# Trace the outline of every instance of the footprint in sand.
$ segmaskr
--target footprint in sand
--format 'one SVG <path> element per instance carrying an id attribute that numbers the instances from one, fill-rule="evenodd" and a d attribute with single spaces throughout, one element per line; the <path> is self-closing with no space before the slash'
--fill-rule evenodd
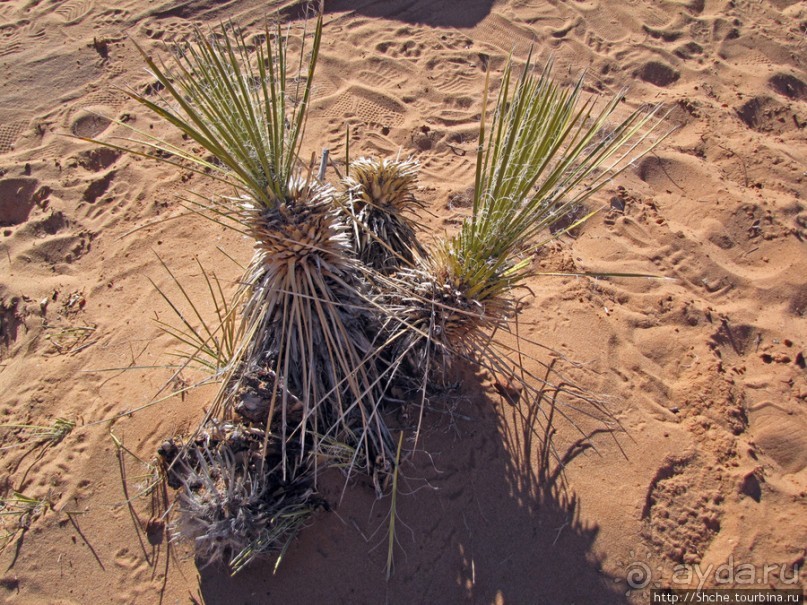
<path id="1" fill-rule="evenodd" d="M 743 358 L 750 352 L 754 351 L 760 332 L 756 327 L 746 324 L 723 321 L 710 336 L 709 345 L 722 361 L 730 363 L 741 363 Z"/>
<path id="2" fill-rule="evenodd" d="M 7 291 L 3 291 L 3 296 L 0 300 L 0 359 L 2 359 L 10 352 L 20 333 L 24 319 L 21 311 L 20 298 L 16 296 L 8 296 Z M 8 401 L 9 407 L 4 410 L 4 414 L 8 414 L 12 410 L 17 407 L 14 401 Z"/>
<path id="3" fill-rule="evenodd" d="M 704 48 L 699 44 L 693 41 L 689 41 L 682 44 L 674 49 L 673 54 L 682 59 L 691 60 L 701 56 L 704 54 Z"/>
<path id="4" fill-rule="evenodd" d="M 667 154 L 648 155 L 639 162 L 637 173 L 640 179 L 658 191 L 673 189 L 684 192 L 703 186 L 700 182 L 706 176 L 704 168 L 697 162 L 686 156 Z M 693 185 L 694 177 L 698 177 L 698 185 Z"/>
<path id="5" fill-rule="evenodd" d="M 30 220 L 16 232 L 22 237 L 29 236 L 32 238 L 40 238 L 57 234 L 69 228 L 72 224 L 69 218 L 62 211 L 57 211 L 35 220 Z"/>
<path id="6" fill-rule="evenodd" d="M 517 56 L 526 56 L 530 49 L 539 42 L 537 34 L 528 28 L 521 27 L 498 15 L 492 14 L 479 25 L 472 36 L 475 40 L 489 44 L 507 53 L 512 52 Z"/>
<path id="7" fill-rule="evenodd" d="M 16 53 L 22 49 L 22 42 L 20 38 L 17 24 L 0 25 L 0 57 L 7 56 Z"/>
<path id="8" fill-rule="evenodd" d="M 164 23 L 149 19 L 138 25 L 138 30 L 133 38 L 140 39 L 147 37 L 154 40 L 160 40 L 168 44 L 187 42 L 193 35 L 193 25 L 186 21 L 175 23 L 174 22 Z"/>
<path id="9" fill-rule="evenodd" d="M 61 4 L 54 11 L 59 18 L 67 25 L 77 23 L 87 16 L 94 7 L 94 2 L 91 0 L 69 0 Z"/>
<path id="10" fill-rule="evenodd" d="M 142 554 L 134 554 L 127 548 L 121 548 L 115 554 L 114 561 L 117 566 L 128 571 L 129 572 L 138 576 L 142 574 L 147 566 Z"/>
<path id="11" fill-rule="evenodd" d="M 317 100 L 336 94 L 340 89 L 340 83 L 326 76 L 324 77 L 318 75 L 314 80 L 312 87 L 312 98 Z"/>
<path id="12" fill-rule="evenodd" d="M 112 113 L 108 109 L 103 107 L 92 107 L 79 110 L 71 120 L 70 131 L 77 137 L 95 138 L 107 129 L 112 121 L 103 115 Z"/>
<path id="13" fill-rule="evenodd" d="M 414 70 L 409 65 L 398 62 L 385 57 L 373 57 L 362 63 L 364 68 L 358 71 L 358 80 L 363 84 L 378 89 L 394 89 L 402 86 L 414 77 Z"/>
<path id="14" fill-rule="evenodd" d="M 92 12 L 95 10 L 95 2 L 92 0 L 69 0 L 59 5 L 55 12 L 58 17 L 67 25 L 75 24 L 80 22 Z"/>
<path id="15" fill-rule="evenodd" d="M 403 122 L 406 109 L 400 102 L 391 97 L 360 86 L 354 85 L 337 97 L 333 103 L 326 110 L 327 115 L 335 117 L 345 116 L 350 117 L 355 117 L 366 123 L 373 124 L 380 124 L 389 128 L 398 126 Z"/>
<path id="16" fill-rule="evenodd" d="M 794 100 L 807 100 L 807 85 L 795 76 L 785 73 L 779 73 L 772 76 L 768 82 L 770 87 L 776 92 L 784 96 Z"/>
<path id="17" fill-rule="evenodd" d="M 36 179 L 28 178 L 9 178 L 0 180 L 0 227 L 14 226 L 25 222 L 36 204 L 37 200 L 35 196 L 39 183 Z"/>
<path id="18" fill-rule="evenodd" d="M 458 157 L 451 152 L 440 154 L 432 154 L 424 157 L 422 165 L 422 172 L 436 179 L 443 179 L 445 174 L 451 174 L 451 180 L 457 183 L 463 183 L 472 182 L 475 168 L 475 163 L 466 157 Z"/>
<path id="19" fill-rule="evenodd" d="M 758 96 L 750 99 L 736 109 L 737 114 L 740 119 L 747 127 L 760 133 L 781 134 L 790 131 L 796 131 L 804 127 L 804 118 L 800 119 L 796 116 L 795 112 L 775 99 L 765 96 Z"/>
<path id="20" fill-rule="evenodd" d="M 807 313 L 807 286 L 803 286 L 793 295 L 788 304 L 788 310 L 796 317 L 803 318 Z"/>
<path id="21" fill-rule="evenodd" d="M 0 57 L 10 55 L 25 49 L 30 45 L 30 41 L 42 38 L 45 34 L 45 30 L 40 23 L 26 19 L 15 21 L 11 18 L 5 19 L 0 15 L 0 22 L 5 21 L 0 27 Z"/>
<path id="22" fill-rule="evenodd" d="M 94 172 L 99 172 L 105 170 L 114 164 L 121 156 L 121 152 L 117 150 L 105 147 L 99 147 L 93 149 L 80 152 L 77 157 L 78 164 L 87 170 Z"/>
<path id="23" fill-rule="evenodd" d="M 689 32 L 695 42 L 706 44 L 712 42 L 712 29 L 710 23 L 706 20 L 694 20 L 689 27 Z"/>
<path id="24" fill-rule="evenodd" d="M 132 15 L 131 11 L 123 9 L 114 8 L 105 10 L 93 17 L 93 21 L 96 26 L 100 27 L 117 25 L 131 21 Z"/>
<path id="25" fill-rule="evenodd" d="M 447 52 L 440 56 L 429 59 L 426 64 L 426 68 L 433 78 L 435 89 L 448 94 L 460 94 L 475 90 L 480 86 L 480 75 L 488 65 L 490 61 L 490 56 L 483 53 L 470 54 L 466 53 L 455 53 Z"/>
<path id="26" fill-rule="evenodd" d="M 73 263 L 90 251 L 92 236 L 86 232 L 76 234 L 70 234 L 51 237 L 43 242 L 35 241 L 29 247 L 18 254 L 17 259 L 44 265 L 55 268 L 60 265 Z"/>
<path id="27" fill-rule="evenodd" d="M 99 178 L 92 181 L 90 183 L 84 191 L 82 199 L 89 204 L 93 204 L 107 192 L 116 174 L 116 171 L 112 170 Z"/>
<path id="28" fill-rule="evenodd" d="M 14 145 L 19 137 L 23 132 L 27 124 L 25 121 L 11 121 L 0 126 L 0 154 L 8 153 L 14 149 Z"/>
<path id="29" fill-rule="evenodd" d="M 662 28 L 655 28 L 648 25 L 643 25 L 642 29 L 653 38 L 667 42 L 674 42 L 681 38 L 684 34 L 683 29 L 678 29 L 677 24 L 676 25 L 672 25 Z"/>
<path id="30" fill-rule="evenodd" d="M 670 66 L 659 61 L 649 61 L 636 70 L 635 75 L 644 81 L 659 87 L 666 87 L 676 82 L 680 77 L 680 73 Z"/>
<path id="31" fill-rule="evenodd" d="M 722 507 L 723 497 L 720 492 L 721 476 L 696 455 L 670 456 L 657 472 L 650 485 L 642 515 L 645 525 L 644 534 L 668 559 L 681 563 L 697 563 L 721 528 Z"/>
<path id="32" fill-rule="evenodd" d="M 775 461 L 786 474 L 795 474 L 802 473 L 807 466 L 807 415 L 797 409 L 773 402 L 761 402 L 750 407 L 749 412 L 750 432 L 755 442 L 765 454 Z"/>

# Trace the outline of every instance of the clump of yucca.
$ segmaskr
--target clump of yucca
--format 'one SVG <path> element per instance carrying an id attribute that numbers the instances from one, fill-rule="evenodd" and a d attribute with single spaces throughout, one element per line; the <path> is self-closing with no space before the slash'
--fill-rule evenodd
<path id="1" fill-rule="evenodd" d="M 359 259 L 367 266 L 384 274 L 392 273 L 401 266 L 414 266 L 415 260 L 426 253 L 417 238 L 413 218 L 407 214 L 423 206 L 414 196 L 417 179 L 417 162 L 413 160 L 401 160 L 360 158 L 350 164 L 350 175 L 343 180 L 344 191 L 343 206 L 350 215 L 354 245 Z"/>
<path id="2" fill-rule="evenodd" d="M 472 214 L 457 233 L 427 251 L 418 241 L 411 213 L 422 207 L 415 196 L 417 165 L 414 161 L 360 159 L 352 163 L 339 192 L 305 174 L 299 156 L 323 23 L 319 14 L 309 55 L 302 51 L 299 74 L 287 73 L 287 39 L 278 27 L 253 54 L 239 31 L 228 27 L 211 39 L 198 32 L 194 44 L 178 49 L 171 69 L 145 56 L 150 69 L 165 90 L 165 98 L 155 101 L 133 92 L 132 96 L 214 157 L 214 161 L 140 132 L 138 141 L 150 151 L 138 153 L 195 169 L 233 187 L 235 195 L 186 202 L 195 210 L 254 239 L 254 255 L 231 302 L 214 301 L 222 327 L 195 330 L 176 309 L 186 328 L 173 332 L 197 349 L 189 355 L 213 370 L 222 384 L 208 416 L 227 422 L 203 425 L 201 438 L 167 448 L 166 463 L 180 490 L 183 534 L 194 538 L 201 559 L 225 561 L 236 571 L 259 554 L 281 550 L 322 502 L 315 492 L 317 474 L 328 465 L 368 472 L 380 486 L 379 475 L 393 472 L 399 454 L 381 411 L 388 388 L 399 379 L 424 390 L 433 369 L 445 375 L 454 360 L 468 360 L 498 372 L 510 372 L 521 361 L 497 350 L 496 332 L 509 329 L 517 309 L 516 290 L 533 274 L 530 257 L 546 231 L 620 173 L 643 138 L 655 111 L 637 111 L 612 128 L 607 121 L 623 97 L 619 95 L 596 113 L 592 101 L 579 102 L 583 79 L 569 92 L 552 83 L 549 65 L 539 79 L 531 75 L 530 60 L 513 86 L 509 62 L 487 140 L 483 109 Z"/>
<path id="3" fill-rule="evenodd" d="M 173 66 L 168 67 L 144 55 L 151 72 L 165 88 L 165 98 L 157 102 L 132 92 L 135 99 L 173 125 L 215 158 L 215 162 L 139 132 L 141 142 L 170 163 L 180 160 L 234 187 L 238 195 L 215 198 L 207 202 L 186 200 L 196 210 L 255 239 L 255 253 L 236 296 L 242 311 L 238 342 L 233 343 L 230 362 L 223 370 L 223 383 L 213 410 L 228 416 L 239 403 L 243 380 L 256 372 L 271 372 L 275 379 L 262 423 L 269 427 L 279 415 L 282 444 L 293 437 L 301 444 L 300 457 L 305 458 L 309 432 L 345 440 L 355 445 L 364 467 L 371 467 L 378 456 L 385 460 L 393 451 L 392 441 L 376 410 L 382 385 L 377 375 L 372 344 L 374 319 L 366 310 L 367 286 L 359 267 L 346 216 L 333 189 L 304 174 L 299 155 L 321 37 L 322 19 L 320 14 L 313 32 L 311 50 L 301 49 L 300 72 L 292 75 L 288 70 L 287 37 L 278 26 L 252 54 L 240 30 L 227 26 L 211 38 L 197 31 L 194 43 L 177 49 Z M 302 414 L 290 415 L 290 408 L 302 404 Z"/>

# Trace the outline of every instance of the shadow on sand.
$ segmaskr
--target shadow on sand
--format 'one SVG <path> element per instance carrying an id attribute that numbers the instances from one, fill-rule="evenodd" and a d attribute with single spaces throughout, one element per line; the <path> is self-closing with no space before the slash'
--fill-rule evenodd
<path id="1" fill-rule="evenodd" d="M 390 497 L 375 502 L 371 486 L 351 485 L 333 513 L 319 513 L 313 526 L 301 533 L 273 577 L 273 561 L 255 564 L 232 579 L 223 568 L 202 569 L 199 592 L 205 603 L 309 602 L 328 603 L 562 603 L 616 604 L 629 602 L 591 550 L 599 529 L 580 520 L 577 497 L 564 486 L 557 459 L 567 463 L 589 446 L 589 434 L 553 456 L 547 450 L 559 419 L 552 416 L 553 402 L 544 400 L 541 407 L 493 402 L 474 374 L 469 371 L 459 392 L 445 399 L 439 410 L 426 411 L 421 450 L 402 469 L 408 478 L 399 487 L 394 573 L 387 582 L 386 575 Z M 338 476 L 322 492 L 332 502 L 339 502 L 344 480 Z"/>
<path id="2" fill-rule="evenodd" d="M 325 13 L 351 12 L 368 17 L 396 20 L 412 24 L 422 24 L 435 27 L 448 27 L 469 28 L 475 26 L 490 13 L 494 0 L 452 0 L 324 0 Z"/>
<path id="3" fill-rule="evenodd" d="M 436 27 L 470 28 L 476 25 L 490 13 L 494 0 L 324 0 L 324 14 L 347 13 Z M 314 13 L 313 7 L 318 6 L 320 0 L 280 0 L 278 7 L 267 9 L 267 3 L 250 1 L 235 3 L 216 0 L 170 0 L 157 3 L 146 11 L 137 15 L 137 20 L 147 17 L 197 19 L 202 18 L 211 22 L 232 17 L 234 8 L 240 8 L 239 19 L 242 23 L 254 19 L 260 20 L 276 10 L 283 22 L 295 21 L 311 17 Z"/>

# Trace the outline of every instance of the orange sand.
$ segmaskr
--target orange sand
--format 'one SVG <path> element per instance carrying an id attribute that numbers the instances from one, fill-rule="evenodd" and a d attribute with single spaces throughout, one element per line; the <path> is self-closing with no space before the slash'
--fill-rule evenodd
<path id="1" fill-rule="evenodd" d="M 676 132 L 596 198 L 606 209 L 577 232 L 538 252 L 535 265 L 546 271 L 653 273 L 670 280 L 540 278 L 521 318 L 521 333 L 583 365 L 570 371 L 578 382 L 607 401 L 624 431 L 591 436 L 590 449 L 567 421 L 558 421 L 554 443 L 560 455 L 569 454 L 565 489 L 541 488 L 535 445 L 524 444 L 522 427 L 485 377 L 467 376 L 461 388 L 438 404 L 453 413 L 427 412 L 423 448 L 404 469 L 395 574 L 385 580 L 387 499 L 375 502 L 371 488 L 358 483 L 339 504 L 339 479 L 324 490 L 337 505 L 301 534 L 274 577 L 271 562 L 253 566 L 233 579 L 219 569 L 197 569 L 188 543 L 169 545 L 152 498 L 127 499 L 140 491 L 146 466 L 124 452 L 125 483 L 111 432 L 133 453 L 149 461 L 162 439 L 196 427 L 212 391 L 200 389 L 109 422 L 116 415 L 149 402 L 168 378 L 172 344 L 153 320 L 174 318 L 146 278 L 176 294 L 158 254 L 201 301 L 205 288 L 195 258 L 226 281 L 242 272 L 219 248 L 243 264 L 250 258 L 250 242 L 202 219 L 183 215 L 176 196 L 209 187 L 202 177 L 69 138 L 68 134 L 105 139 L 124 132 L 91 112 L 131 119 L 138 128 L 164 136 L 176 136 L 115 88 L 127 85 L 141 92 L 152 83 L 130 38 L 152 53 L 187 36 L 193 25 L 212 25 L 231 18 L 256 34 L 275 5 L 292 21 L 300 15 L 295 2 L 192 2 L 75 0 L 53 3 L 12 0 L 0 4 L 0 393 L 0 423 L 50 425 L 58 416 L 78 421 L 73 433 L 52 448 L 18 447 L 20 430 L 0 430 L 0 497 L 17 490 L 52 504 L 0 554 L 0 601 L 12 603 L 647 603 L 646 588 L 675 582 L 676 564 L 697 565 L 712 586 L 717 565 L 778 566 L 755 585 L 784 585 L 804 563 L 807 540 L 807 322 L 805 171 L 807 167 L 807 5 L 791 0 L 384 0 L 329 0 L 305 153 L 328 147 L 339 161 L 346 122 L 353 128 L 353 154 L 415 156 L 421 163 L 421 194 L 434 216 L 423 217 L 432 233 L 454 228 L 464 210 L 448 200 L 473 185 L 474 151 L 486 67 L 497 77 L 511 48 L 522 61 L 532 43 L 541 62 L 553 53 L 558 78 L 570 82 L 585 69 L 590 92 L 612 93 L 629 86 L 628 105 L 663 102 Z M 629 585 L 629 574 L 646 566 L 653 575 L 644 591 Z M 565 411 L 586 433 L 598 427 L 573 409 Z"/>

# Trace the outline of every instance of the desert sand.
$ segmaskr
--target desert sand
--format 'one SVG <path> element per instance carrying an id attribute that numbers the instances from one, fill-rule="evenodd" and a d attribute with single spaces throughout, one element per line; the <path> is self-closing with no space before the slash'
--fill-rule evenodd
<path id="1" fill-rule="evenodd" d="M 163 515 L 172 490 L 145 493 L 157 447 L 166 438 L 195 429 L 213 392 L 208 386 L 150 405 L 171 376 L 173 343 L 154 320 L 174 321 L 171 310 L 149 282 L 180 296 L 161 259 L 210 314 L 199 264 L 232 285 L 251 255 L 250 241 L 184 210 L 178 200 L 187 191 L 211 191 L 202 176 L 79 140 L 69 135 L 110 141 L 126 132 L 100 115 L 123 120 L 158 136 L 177 136 L 120 91 L 123 86 L 145 93 L 153 83 L 133 42 L 158 57 L 193 30 L 231 19 L 255 35 L 278 10 L 285 22 L 301 23 L 298 2 L 133 0 L 9 1 L 0 3 L 0 425 L 51 425 L 60 417 L 77 424 L 60 443 L 44 444 L 28 428 L 0 428 L 0 493 L 7 513 L 16 492 L 43 504 L 33 512 L 1 517 L 10 539 L 0 555 L 0 601 L 11 603 L 647 603 L 650 587 L 687 584 L 681 570 L 692 572 L 690 585 L 730 585 L 803 586 L 807 536 L 807 201 L 807 5 L 794 0 L 329 0 L 304 153 L 329 148 L 339 168 L 346 124 L 350 124 L 352 156 L 411 156 L 419 160 L 424 238 L 453 230 L 465 214 L 487 69 L 495 87 L 509 52 L 522 63 L 532 45 L 540 64 L 554 55 L 556 77 L 570 84 L 585 70 L 588 93 L 610 95 L 627 86 L 626 110 L 648 102 L 665 104 L 670 137 L 596 196 L 592 207 L 603 210 L 580 228 L 535 252 L 536 270 L 560 273 L 644 273 L 661 279 L 546 276 L 534 279 L 520 319 L 520 333 L 538 344 L 528 352 L 541 361 L 564 357 L 563 370 L 606 404 L 617 422 L 609 432 L 579 409 L 565 408 L 552 425 L 554 449 L 565 465 L 561 477 L 557 457 L 541 458 L 541 443 L 525 438 L 525 421 L 496 389 L 495 378 L 469 369 L 460 386 L 426 410 L 423 439 L 402 469 L 394 574 L 386 579 L 388 498 L 376 500 L 371 485 L 354 481 L 343 494 L 339 476 L 322 488 L 335 510 L 320 513 L 291 546 L 275 575 L 271 559 L 230 578 L 226 570 L 196 565 L 191 544 L 173 541 Z M 199 378 L 184 374 L 167 387 L 170 392 Z"/>

